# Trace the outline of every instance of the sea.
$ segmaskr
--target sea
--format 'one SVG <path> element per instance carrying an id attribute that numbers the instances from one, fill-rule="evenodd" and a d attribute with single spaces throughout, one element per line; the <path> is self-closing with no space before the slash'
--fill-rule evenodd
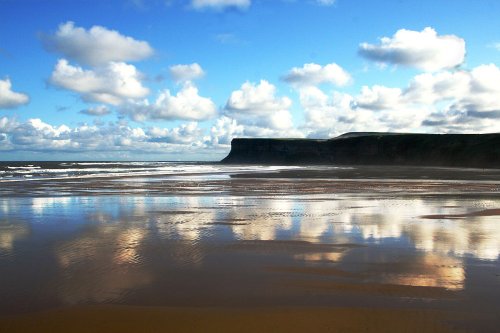
<path id="1" fill-rule="evenodd" d="M 263 170 L 261 166 L 255 167 L 231 167 L 223 166 L 217 163 L 197 162 L 83 162 L 73 161 L 69 162 L 65 161 L 33 161 L 21 162 L 15 161 L 13 162 L 0 162 L 0 180 L 22 180 L 45 179 L 59 179 L 105 177 L 136 176 L 174 175 L 219 174 L 224 173 L 257 170 Z M 270 170 L 281 169 L 274 167 L 266 167 Z"/>
<path id="2" fill-rule="evenodd" d="M 129 161 L 125 162 L 107 161 L 99 162 L 77 161 L 0 161 L 0 182 L 43 180 L 58 180 L 124 177 L 154 177 L 158 176 L 173 177 L 186 177 L 190 178 L 198 176 L 207 179 L 227 178 L 239 175 L 262 175 L 274 177 L 282 175 L 287 178 L 318 178 L 325 177 L 329 179 L 390 179 L 409 180 L 413 179 L 426 180 L 471 180 L 498 181 L 500 177 L 500 169 L 487 169 L 440 167 L 384 166 L 318 165 L 293 165 L 225 164 L 214 162 Z"/>

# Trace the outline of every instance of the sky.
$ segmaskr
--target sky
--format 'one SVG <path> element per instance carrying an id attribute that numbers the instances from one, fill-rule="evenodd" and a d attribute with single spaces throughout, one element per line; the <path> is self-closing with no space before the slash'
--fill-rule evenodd
<path id="1" fill-rule="evenodd" d="M 500 0 L 486 0 L 142 0 L 0 0 L 0 160 L 154 160 L 177 161 L 188 160 L 217 161 L 229 152 L 231 139 L 237 137 L 284 137 L 329 138 L 348 132 L 365 131 L 427 133 L 500 133 Z"/>

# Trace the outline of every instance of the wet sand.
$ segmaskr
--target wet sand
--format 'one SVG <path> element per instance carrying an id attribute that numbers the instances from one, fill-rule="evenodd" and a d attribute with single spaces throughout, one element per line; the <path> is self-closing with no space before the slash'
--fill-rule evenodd
<path id="1" fill-rule="evenodd" d="M 425 215 L 421 217 L 423 218 L 436 219 L 456 219 L 469 217 L 480 216 L 500 216 L 500 209 L 487 209 L 489 210 L 484 210 L 478 211 L 462 214 L 434 215 Z"/>
<path id="2" fill-rule="evenodd" d="M 195 177 L 120 177 L 101 179 L 16 182 L 4 182 L 0 192 L 0 332 L 148 332 L 226 332 L 305 332 L 496 332 L 500 324 L 500 217 L 500 186 L 494 172 L 485 181 L 481 171 L 467 170 L 464 177 L 475 174 L 472 180 L 448 179 L 331 179 L 332 171 L 311 170 L 282 172 L 276 178 L 257 174 Z M 418 172 L 414 168 L 402 174 Z"/>
<path id="3" fill-rule="evenodd" d="M 207 308 L 181 308 L 106 306 L 95 306 L 53 310 L 21 317 L 4 318 L 1 322 L 0 331 L 5 332 L 102 332 L 264 332 L 384 332 L 418 333 L 425 332 L 431 333 L 464 332 L 446 321 L 451 315 L 445 312 L 422 310 L 380 309 L 358 308 L 268 308 L 245 309 Z"/>
<path id="4" fill-rule="evenodd" d="M 165 196 L 202 195 L 265 196 L 307 194 L 353 193 L 370 194 L 430 194 L 434 193 L 477 194 L 499 193 L 500 189 L 500 169 L 460 169 L 448 168 L 384 167 L 349 166 L 337 167 L 319 166 L 306 168 L 292 167 L 288 170 L 280 169 L 273 172 L 248 172 L 238 171 L 242 166 L 233 171 L 204 174 L 183 174 L 179 176 L 157 174 L 138 176 L 116 176 L 68 177 L 49 179 L 0 180 L 0 196 L 74 196 L 103 195 L 146 195 Z"/>

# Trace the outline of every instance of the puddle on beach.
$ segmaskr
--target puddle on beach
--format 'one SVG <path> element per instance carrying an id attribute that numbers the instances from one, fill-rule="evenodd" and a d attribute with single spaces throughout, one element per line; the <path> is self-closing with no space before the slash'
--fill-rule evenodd
<path id="1" fill-rule="evenodd" d="M 345 194 L 262 197 L 250 196 L 201 196 L 161 197 L 127 196 L 24 197 L 0 198 L 0 312 L 5 314 L 84 304 L 106 304 L 180 306 L 257 306 L 264 305 L 331 306 L 429 306 L 438 308 L 493 313 L 499 313 L 500 281 L 500 220 L 498 214 L 499 198 L 444 196 L 398 198 L 391 196 L 379 197 Z"/>

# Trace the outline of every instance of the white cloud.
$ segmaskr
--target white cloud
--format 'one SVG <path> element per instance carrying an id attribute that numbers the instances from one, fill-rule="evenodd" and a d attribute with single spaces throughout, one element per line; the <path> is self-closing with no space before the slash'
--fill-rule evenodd
<path id="1" fill-rule="evenodd" d="M 453 72 L 447 71 L 436 73 L 426 73 L 418 75 L 414 77 L 404 92 L 405 99 L 416 103 L 432 105 L 441 101 L 450 100 L 464 96 L 468 93 L 470 85 L 470 73 L 466 71 L 455 71 Z"/>
<path id="2" fill-rule="evenodd" d="M 426 130 L 433 132 L 446 133 L 496 133 L 500 132 L 500 127 L 498 118 L 500 118 L 500 113 L 496 113 L 496 118 L 483 118 L 476 115 L 471 116 L 469 113 L 452 110 L 437 110 L 437 111 L 428 116 L 422 123 L 422 127 Z"/>
<path id="3" fill-rule="evenodd" d="M 154 51 L 146 41 L 139 41 L 127 36 L 125 36 L 114 30 L 110 30 L 101 26 L 93 26 L 89 30 L 79 27 L 75 27 L 74 22 L 67 22 L 59 25 L 57 32 L 53 35 L 43 35 L 42 40 L 46 49 L 52 52 L 60 53 L 65 57 L 81 64 L 93 66 L 105 65 L 109 62 L 120 62 L 141 60 L 150 57 Z"/>
<path id="4" fill-rule="evenodd" d="M 67 135 L 70 130 L 67 126 L 63 125 L 59 126 L 52 126 L 43 122 L 39 119 L 30 119 L 23 123 L 17 123 L 9 129 L 4 130 L 1 126 L 0 128 L 0 132 L 4 132 L 9 138 L 9 143 L 15 147 L 30 147 L 27 149 L 45 149 L 49 150 L 54 149 L 77 148 L 77 145 L 72 145 Z M 3 146 L 8 143 L 4 143 Z"/>
<path id="5" fill-rule="evenodd" d="M 275 86 L 262 79 L 259 84 L 245 82 L 239 90 L 233 91 L 227 103 L 225 108 L 227 115 L 235 119 L 241 124 L 277 130 L 285 130 L 293 127 L 291 114 L 288 109 L 291 107 L 292 103 L 288 97 L 275 97 L 276 90 Z"/>
<path id="6" fill-rule="evenodd" d="M 292 68 L 284 78 L 285 81 L 296 86 L 313 86 L 325 83 L 330 83 L 339 86 L 343 86 L 349 83 L 351 80 L 350 74 L 337 64 L 333 63 L 323 66 L 313 63 L 303 64 L 302 68 L 296 67 Z"/>
<path id="7" fill-rule="evenodd" d="M 105 103 L 115 105 L 120 104 L 129 99 L 136 99 L 141 98 L 149 94 L 149 90 L 141 84 L 141 73 L 132 65 L 120 62 L 111 62 L 103 66 L 90 70 L 86 70 L 80 67 L 71 65 L 64 59 L 60 59 L 56 65 L 50 79 L 50 84 L 79 93 L 84 101 Z"/>
<path id="8" fill-rule="evenodd" d="M 243 135 L 244 137 L 253 138 L 300 138 L 304 137 L 304 133 L 301 131 L 293 127 L 289 128 L 279 128 L 265 127 L 260 124 L 258 125 L 243 125 L 244 130 Z"/>
<path id="9" fill-rule="evenodd" d="M 330 96 L 315 87 L 301 88 L 300 93 L 300 100 L 306 116 L 305 128 L 309 137 L 319 138 L 332 137 L 348 132 L 370 132 L 375 131 L 386 132 L 390 131 L 399 132 L 415 132 L 421 130 L 421 123 L 430 114 L 431 110 L 411 104 L 404 104 L 401 94 L 401 90 L 397 88 L 389 88 L 381 86 L 370 87 L 364 87 L 359 96 L 355 97 L 345 93 L 335 92 Z"/>
<path id="10" fill-rule="evenodd" d="M 191 0 L 191 6 L 195 9 L 199 10 L 206 9 L 211 9 L 222 10 L 226 8 L 235 8 L 243 10 L 249 8 L 251 4 L 251 0 Z"/>
<path id="11" fill-rule="evenodd" d="M 103 105 L 99 105 L 97 106 L 88 108 L 88 109 L 81 110 L 80 113 L 89 115 L 94 116 L 100 116 L 107 115 L 111 113 L 111 111 L 107 106 Z"/>
<path id="12" fill-rule="evenodd" d="M 198 123 L 194 122 L 189 123 L 180 125 L 181 126 L 171 129 L 154 127 L 149 129 L 147 133 L 149 137 L 148 141 L 151 142 L 176 143 L 177 144 L 190 144 L 195 142 L 203 138 L 204 130 L 198 127 Z"/>
<path id="13" fill-rule="evenodd" d="M 469 71 L 440 72 L 432 74 L 426 73 L 416 76 L 405 89 L 382 87 L 384 86 L 364 87 L 355 102 L 357 108 L 372 110 L 376 113 L 386 110 L 384 117 L 376 116 L 385 122 L 392 122 L 394 126 L 405 123 L 407 128 L 410 124 L 414 130 L 437 132 L 500 132 L 500 88 L 497 83 L 500 78 L 500 68 L 493 64 L 479 66 Z M 414 123 L 410 120 L 409 114 L 413 114 Z M 418 119 L 420 124 L 415 123 Z"/>
<path id="14" fill-rule="evenodd" d="M 236 137 L 240 137 L 244 136 L 244 126 L 238 124 L 236 120 L 225 116 L 218 118 L 212 127 L 210 131 L 210 144 L 214 146 L 223 145 L 229 146 L 232 139 Z"/>
<path id="15" fill-rule="evenodd" d="M 376 110 L 386 109 L 399 110 L 410 104 L 418 104 L 430 106 L 441 103 L 447 104 L 448 108 L 465 112 L 484 113 L 483 117 L 486 117 L 488 112 L 495 112 L 500 111 L 500 88 L 497 83 L 500 78 L 500 68 L 493 64 L 477 66 L 470 71 L 441 72 L 432 74 L 428 73 L 421 74 L 414 77 L 406 89 L 383 87 L 385 86 L 364 87 L 357 99 L 357 105 L 364 108 Z"/>
<path id="16" fill-rule="evenodd" d="M 196 80 L 204 76 L 205 72 L 198 63 L 194 63 L 189 65 L 183 64 L 175 65 L 170 67 L 169 70 L 170 74 L 174 81 L 178 82 L 178 83 Z"/>
<path id="17" fill-rule="evenodd" d="M 351 131 L 387 131 L 410 132 L 457 133 L 500 132 L 500 88 L 496 82 L 500 82 L 500 68 L 493 64 L 477 66 L 469 71 L 445 71 L 434 73 L 426 73 L 415 76 L 406 88 L 394 88 L 378 85 L 363 87 L 359 95 L 353 96 L 336 92 L 331 97 L 316 87 L 303 87 L 299 89 L 300 101 L 306 117 L 305 129 L 310 137 L 329 137 Z"/>
<path id="18" fill-rule="evenodd" d="M 470 116 L 482 118 L 500 118 L 500 87 L 498 83 L 500 79 L 500 68 L 493 64 L 481 65 L 468 71 L 445 72 L 433 74 L 423 74 L 415 77 L 405 91 L 404 96 L 407 102 L 429 104 L 446 103 L 446 109 L 453 112 L 455 111 L 468 114 Z"/>
<path id="19" fill-rule="evenodd" d="M 235 119 L 228 116 L 222 116 L 215 122 L 210 131 L 210 136 L 207 137 L 206 142 L 212 147 L 216 147 L 229 148 L 232 139 L 240 137 L 251 138 L 261 138 L 265 137 L 272 138 L 293 138 L 304 137 L 304 134 L 298 129 L 292 127 L 288 128 L 279 128 L 265 127 L 266 123 L 260 123 L 254 124 L 251 122 L 242 120 L 245 124 L 239 122 Z"/>
<path id="20" fill-rule="evenodd" d="M 176 95 L 172 95 L 169 90 L 164 90 L 152 104 L 147 100 L 136 102 L 131 102 L 123 105 L 119 110 L 122 114 L 126 114 L 132 119 L 136 121 L 142 121 L 152 119 L 174 120 L 176 119 L 201 121 L 214 117 L 218 111 L 211 99 L 199 96 L 197 87 L 190 82 L 184 84 L 182 88 Z"/>
<path id="21" fill-rule="evenodd" d="M 421 31 L 415 31 L 403 29 L 397 31 L 392 38 L 388 37 L 381 38 L 379 45 L 364 43 L 360 44 L 359 53 L 368 59 L 384 64 L 389 64 L 406 66 L 419 68 L 425 71 L 435 71 L 457 67 L 464 62 L 465 54 L 465 40 L 454 35 L 438 35 L 433 28 L 428 27 Z"/>
<path id="22" fill-rule="evenodd" d="M 402 100 L 402 90 L 399 88 L 389 88 L 384 86 L 376 85 L 372 87 L 364 86 L 362 87 L 361 94 L 357 97 L 356 102 L 357 106 L 363 108 L 373 110 L 399 110 L 403 107 L 404 103 Z"/>
<path id="23" fill-rule="evenodd" d="M 346 132 L 357 131 L 364 131 L 368 128 L 376 126 L 373 122 L 373 112 L 365 110 L 357 110 L 353 108 L 354 98 L 348 94 L 334 92 L 330 97 L 317 87 L 304 87 L 299 90 L 300 96 L 300 102 L 305 114 L 306 121 L 304 129 L 308 137 L 317 138 L 324 138 L 333 137 Z"/>
<path id="24" fill-rule="evenodd" d="M 305 112 L 307 126 L 314 128 L 330 128 L 336 125 L 336 122 L 350 122 L 356 114 L 352 107 L 354 98 L 348 94 L 338 92 L 334 92 L 333 95 L 329 96 L 319 89 L 315 87 L 307 87 L 300 90 L 300 102 Z M 348 121 L 344 121 L 343 119 L 349 119 Z"/>
<path id="25" fill-rule="evenodd" d="M 493 64 L 485 64 L 474 68 L 471 72 L 471 76 L 472 80 L 471 85 L 471 92 L 480 94 L 487 93 L 496 93 L 500 92 L 500 87 L 498 84 L 500 77 L 500 68 Z"/>
<path id="26" fill-rule="evenodd" d="M 143 128 L 130 126 L 124 121 L 113 123 L 97 124 L 91 125 L 83 124 L 72 128 L 65 125 L 56 126 L 44 122 L 40 119 L 29 119 L 23 123 L 12 118 L 2 117 L 0 121 L 0 145 L 0 151 L 27 151 L 51 153 L 49 152 L 80 153 L 91 152 L 95 158 L 95 153 L 103 153 L 105 157 L 109 153 L 120 154 L 126 152 L 164 154 L 177 154 L 199 152 L 205 151 L 204 136 L 204 130 L 198 127 L 197 123 L 182 124 L 175 128 L 167 128 L 151 127 Z"/>
<path id="27" fill-rule="evenodd" d="M 14 108 L 28 103 L 29 99 L 28 95 L 22 93 L 14 92 L 12 89 L 12 85 L 10 80 L 11 79 L 7 78 L 3 80 L 0 79 L 0 109 Z"/>
<path id="28" fill-rule="evenodd" d="M 226 104 L 224 111 L 225 115 L 219 119 L 215 127 L 212 128 L 212 141 L 224 145 L 229 143 L 231 137 L 237 136 L 242 137 L 304 137 L 303 133 L 294 127 L 291 114 L 289 110 L 292 104 L 291 100 L 287 97 L 280 97 L 276 96 L 276 87 L 265 80 L 261 80 L 258 84 L 254 83 L 246 82 L 237 90 L 232 92 Z"/>
<path id="29" fill-rule="evenodd" d="M 18 126 L 19 126 L 19 123 L 15 118 L 3 117 L 1 118 L 0 119 L 0 133 L 9 133 Z"/>

